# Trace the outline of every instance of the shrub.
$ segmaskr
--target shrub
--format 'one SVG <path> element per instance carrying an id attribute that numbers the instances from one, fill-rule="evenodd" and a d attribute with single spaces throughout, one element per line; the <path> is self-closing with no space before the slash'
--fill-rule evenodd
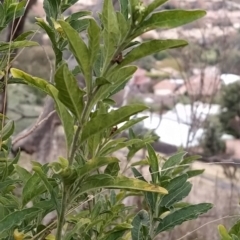
<path id="1" fill-rule="evenodd" d="M 85 239 L 109 240 L 114 239 L 153 239 L 159 234 L 189 220 L 194 219 L 211 209 L 212 205 L 208 203 L 192 204 L 181 202 L 191 191 L 192 185 L 188 180 L 192 177 L 201 174 L 204 170 L 189 170 L 189 164 L 198 158 L 193 156 L 186 158 L 183 151 L 165 160 L 157 155 L 150 144 L 155 138 L 148 134 L 138 139 L 131 128 L 144 118 L 129 118 L 139 112 L 146 110 L 145 106 L 138 104 L 125 106 L 115 110 L 109 109 L 112 104 L 111 96 L 123 88 L 138 67 L 128 65 L 141 58 L 166 49 L 184 46 L 188 43 L 183 40 L 156 40 L 140 43 L 131 42 L 137 37 L 150 29 L 175 27 L 195 20 L 205 15 L 204 11 L 187 11 L 181 10 L 151 13 L 165 1 L 157 0 L 146 6 L 137 0 L 120 0 L 121 12 L 115 12 L 111 0 L 105 0 L 100 15 L 100 24 L 92 17 L 90 12 L 82 11 L 73 14 L 64 20 L 61 14 L 77 1 L 44 0 L 44 7 L 47 15 L 46 20 L 37 18 L 37 23 L 49 36 L 55 56 L 55 70 L 52 77 L 53 83 L 41 78 L 33 76 L 15 68 L 11 68 L 12 82 L 22 82 L 35 87 L 51 97 L 54 101 L 65 132 L 67 151 L 66 158 L 59 156 L 58 162 L 43 165 L 37 162 L 32 162 L 34 172 L 30 172 L 18 165 L 19 154 L 13 159 L 8 159 L 11 146 L 11 137 L 14 127 L 14 122 L 9 119 L 1 130 L 2 141 L 0 147 L 1 153 L 0 170 L 1 174 L 0 193 L 0 235 L 1 239 Z M 75 77 L 76 67 L 72 72 L 63 58 L 65 48 L 72 52 L 78 64 L 77 72 L 84 76 L 86 88 L 79 87 Z M 130 195 L 143 195 L 148 206 L 136 214 L 133 210 L 134 206 L 128 207 L 123 204 L 123 200 Z M 111 155 L 124 147 L 129 148 L 126 160 L 127 168 L 131 168 L 135 178 L 126 177 L 120 171 L 120 160 Z M 26 33 L 20 38 L 24 42 L 5 43 L 0 45 L 0 50 L 15 46 L 30 46 L 36 44 L 25 40 Z M 131 162 L 135 153 L 144 146 L 148 150 L 148 159 L 138 162 Z M 6 12 L 16 6 L 22 11 L 23 3 L 11 0 L 0 6 Z M 148 165 L 151 179 L 148 183 L 135 166 Z M 43 218 L 55 210 L 58 218 L 53 220 L 47 225 L 43 225 Z M 131 133 L 129 139 L 116 138 L 120 133 L 129 128 Z M 19 197 L 15 195 L 13 189 L 19 185 L 23 188 Z M 87 43 L 80 37 L 79 32 L 87 32 Z M 125 123 L 119 128 L 119 123 Z M 88 204 L 83 208 L 84 203 Z"/>

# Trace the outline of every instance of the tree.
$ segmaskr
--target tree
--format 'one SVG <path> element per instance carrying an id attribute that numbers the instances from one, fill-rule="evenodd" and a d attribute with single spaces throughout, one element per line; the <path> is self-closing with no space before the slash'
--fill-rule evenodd
<path id="1" fill-rule="evenodd" d="M 236 137 L 236 138 L 240 138 L 240 86 L 240 82 L 235 82 L 237 83 L 230 84 L 224 87 L 222 91 L 221 108 L 221 113 L 219 117 L 224 131 Z"/>

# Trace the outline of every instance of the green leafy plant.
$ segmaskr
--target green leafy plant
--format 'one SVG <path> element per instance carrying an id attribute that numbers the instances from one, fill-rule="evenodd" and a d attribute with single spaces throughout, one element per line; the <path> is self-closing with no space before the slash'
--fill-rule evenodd
<path id="1" fill-rule="evenodd" d="M 199 10 L 191 11 L 177 10 L 153 12 L 167 0 L 156 0 L 146 6 L 138 0 L 119 0 L 121 11 L 115 11 L 111 0 L 105 0 L 98 21 L 92 17 L 90 12 L 80 11 L 64 19 L 62 13 L 77 1 L 44 0 L 44 7 L 47 20 L 36 18 L 37 23 L 49 36 L 55 56 L 55 69 L 52 82 L 28 74 L 15 68 L 11 68 L 12 79 L 17 79 L 42 91 L 53 99 L 64 129 L 68 156 L 59 156 L 58 162 L 43 165 L 37 162 L 32 162 L 33 172 L 28 171 L 17 164 L 19 156 L 9 160 L 10 139 L 14 125 L 12 121 L 7 122 L 2 129 L 1 159 L 0 206 L 0 235 L 1 239 L 92 239 L 104 240 L 119 239 L 153 239 L 159 234 L 187 221 L 195 218 L 211 209 L 212 205 L 208 203 L 193 205 L 182 201 L 190 192 L 192 186 L 188 179 L 202 173 L 204 170 L 189 170 L 189 165 L 199 157 L 184 157 L 186 152 L 180 152 L 166 160 L 158 156 L 150 145 L 156 138 L 149 133 L 139 138 L 131 128 L 145 118 L 131 118 L 136 114 L 147 109 L 144 105 L 135 104 L 111 110 L 112 101 L 110 96 L 123 89 L 138 67 L 130 64 L 144 57 L 167 49 L 185 46 L 187 42 L 183 40 L 153 40 L 141 43 L 133 41 L 135 38 L 147 31 L 158 28 L 174 28 L 193 21 L 204 16 L 206 12 Z M 124 205 L 124 199 L 131 195 L 143 196 L 147 207 L 136 214 L 135 209 Z M 120 167 L 120 160 L 112 154 L 123 148 L 128 148 L 125 169 L 131 168 L 135 178 L 125 176 Z M 71 71 L 63 58 L 63 52 L 66 48 L 72 53 L 78 65 Z M 133 162 L 134 153 L 147 146 L 148 158 L 139 162 Z M 145 177 L 136 169 L 137 165 L 148 165 L 151 181 L 146 181 Z M 55 210 L 57 217 L 48 224 L 43 226 L 44 217 Z M 77 74 L 83 75 L 85 80 L 85 89 L 80 88 L 76 79 Z M 120 133 L 129 129 L 129 139 L 118 137 Z M 12 190 L 21 185 L 20 198 Z M 32 42 L 26 41 L 26 43 L 18 46 L 30 46 Z"/>
<path id="2" fill-rule="evenodd" d="M 6 80 L 7 75 L 9 66 L 10 66 L 12 60 L 14 59 L 13 54 L 15 50 L 20 49 L 25 47 L 29 47 L 39 45 L 35 42 L 27 40 L 27 37 L 31 35 L 34 32 L 30 31 L 24 33 L 18 37 L 13 41 L 9 42 L 0 42 L 0 78 L 2 78 Z M 24 14 L 25 4 L 26 6 L 26 1 L 22 1 L 20 2 L 16 0 L 13 0 L 9 1 L 0 1 L 0 34 L 8 25 L 10 23 L 15 19 L 20 17 Z M 6 81 L 1 81 L 1 85 L 0 88 L 1 90 L 5 84 L 6 86 Z"/>
<path id="3" fill-rule="evenodd" d="M 227 231 L 227 230 L 223 225 L 219 225 L 218 228 L 219 234 L 221 238 L 221 240 L 239 240 L 240 238 L 240 221 L 237 221 L 229 231 Z"/>
<path id="4" fill-rule="evenodd" d="M 238 95 L 240 88 L 240 83 L 236 82 L 228 85 L 224 87 L 222 91 L 221 103 L 221 112 L 219 117 L 222 125 L 222 128 L 228 133 L 236 137 L 236 138 L 240 138 L 239 124 L 240 110 L 239 102 L 240 100 L 239 93 Z"/>

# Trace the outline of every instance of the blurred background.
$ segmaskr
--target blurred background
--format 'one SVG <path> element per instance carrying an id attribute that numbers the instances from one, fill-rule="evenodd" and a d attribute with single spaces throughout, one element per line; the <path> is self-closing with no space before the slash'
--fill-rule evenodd
<path id="1" fill-rule="evenodd" d="M 176 29 L 151 31 L 138 38 L 138 42 L 153 39 L 181 38 L 189 42 L 188 47 L 161 52 L 143 59 L 136 63 L 139 68 L 126 87 L 114 97 L 117 107 L 130 103 L 143 103 L 149 106 L 149 111 L 141 114 L 150 116 L 136 127 L 136 131 L 140 134 L 150 130 L 159 136 L 159 140 L 154 143 L 154 149 L 163 156 L 171 155 L 182 148 L 192 154 L 198 154 L 202 156 L 202 161 L 194 164 L 192 168 L 204 168 L 206 173 L 194 180 L 194 189 L 188 200 L 195 203 L 203 201 L 211 202 L 216 205 L 208 214 L 201 217 L 197 221 L 193 221 L 176 228 L 161 239 L 183 239 L 187 240 L 200 239 L 219 239 L 217 232 L 217 225 L 223 223 L 229 226 L 239 217 L 239 173 L 238 168 L 240 161 L 240 0 L 170 0 L 160 8 L 163 9 L 207 9 L 207 15 L 203 19 Z M 41 46 L 25 49 L 13 65 L 35 76 L 50 79 L 54 57 L 48 37 L 38 29 L 35 23 L 35 17 L 44 17 L 42 2 L 39 0 L 30 10 L 25 23 L 25 31 L 34 29 L 38 31 L 32 39 L 39 42 Z M 27 86 L 10 84 L 8 88 L 8 117 L 16 120 L 16 136 L 36 121 L 42 111 L 45 97 L 41 92 Z M 63 134 L 61 127 L 57 127 L 51 140 L 51 150 L 48 156 L 48 160 L 55 160 L 59 153 L 64 154 Z M 81 9 L 89 9 L 95 12 L 101 10 L 101 1 L 95 0 L 78 2 L 65 14 L 68 15 Z M 25 153 L 22 157 L 22 161 L 25 165 L 31 159 L 37 158 L 34 154 L 29 155 Z M 64 56 L 68 59 L 69 66 L 73 68 L 77 64 L 67 51 Z M 121 151 L 118 156 L 124 162 L 125 152 Z M 144 157 L 144 151 L 137 154 L 136 159 Z M 0 40 L 5 40 L 7 32 L 0 36 Z"/>

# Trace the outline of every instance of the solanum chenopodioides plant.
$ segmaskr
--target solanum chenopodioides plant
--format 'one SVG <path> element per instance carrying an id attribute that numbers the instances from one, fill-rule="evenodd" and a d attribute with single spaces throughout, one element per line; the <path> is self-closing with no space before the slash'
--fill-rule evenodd
<path id="1" fill-rule="evenodd" d="M 19 167 L 15 169 L 23 185 L 22 198 L 19 214 L 26 210 L 30 217 L 27 222 L 13 221 L 11 225 L 5 224 L 10 222 L 11 216 L 6 216 L 3 220 L 5 228 L 0 233 L 12 232 L 18 226 L 19 231 L 29 234 L 31 239 L 43 239 L 47 231 L 56 229 L 54 239 L 138 239 L 133 230 L 131 236 L 132 220 L 132 214 L 127 214 L 130 210 L 121 203 L 125 191 L 137 191 L 146 192 L 146 199 L 151 199 L 151 213 L 147 215 L 146 221 L 133 222 L 134 228 L 139 229 L 145 239 L 152 239 L 162 231 L 170 228 L 165 226 L 161 226 L 160 213 L 164 213 L 169 206 L 162 205 L 159 211 L 159 205 L 164 196 L 169 193 L 175 195 L 168 188 L 173 175 L 158 174 L 160 168 L 154 153 L 150 150 L 149 163 L 151 167 L 152 182 L 148 183 L 142 179 L 125 177 L 120 172 L 119 159 L 110 155 L 123 147 L 129 147 L 129 160 L 137 150 L 152 141 L 151 137 L 140 139 L 134 137 L 130 139 L 117 138 L 118 134 L 128 129 L 144 118 L 130 119 L 130 117 L 142 111 L 147 110 L 145 106 L 136 104 L 109 111 L 110 107 L 113 103 L 111 96 L 121 90 L 136 71 L 137 67 L 130 64 L 143 57 L 167 49 L 185 46 L 187 42 L 183 40 L 153 40 L 141 43 L 133 40 L 148 30 L 160 28 L 164 29 L 176 27 L 193 21 L 204 16 L 205 12 L 200 10 L 192 11 L 180 10 L 153 12 L 157 8 L 167 1 L 156 0 L 146 6 L 138 0 L 119 0 L 120 11 L 115 11 L 111 0 L 104 0 L 102 11 L 99 15 L 99 21 L 93 18 L 90 12 L 82 11 L 75 13 L 64 19 L 62 13 L 77 1 L 44 0 L 44 8 L 47 16 L 46 20 L 37 18 L 37 23 L 49 36 L 55 55 L 55 70 L 52 83 L 46 80 L 32 76 L 17 69 L 11 69 L 12 77 L 22 79 L 28 84 L 38 88 L 48 94 L 54 101 L 65 132 L 67 152 L 67 157 L 59 156 L 59 161 L 41 166 L 39 163 L 33 163 L 33 175 Z M 209 203 L 202 206 L 193 206 L 193 215 L 176 220 L 175 225 L 196 217 L 210 208 Z M 73 54 L 78 64 L 74 70 L 70 70 L 63 58 L 63 52 L 66 48 Z M 47 226 L 42 226 L 42 219 L 54 209 L 57 213 L 57 220 Z M 70 215 L 87 197 L 89 204 L 87 210 L 77 211 L 75 215 Z M 85 80 L 85 89 L 80 89 L 75 76 L 79 74 L 83 75 Z M 170 159 L 165 163 L 171 167 L 181 163 L 182 157 L 177 160 Z M 106 189 L 123 189 L 123 192 L 112 191 L 110 195 L 105 196 Z M 31 210 L 38 217 L 33 222 Z M 126 122 L 122 127 L 116 129 L 117 124 Z M 26 207 L 29 202 L 34 203 L 32 208 Z M 187 181 L 188 175 L 184 175 L 183 184 Z M 156 223 L 160 221 L 160 227 Z"/>
<path id="2" fill-rule="evenodd" d="M 12 41 L 8 42 L 0 42 L 0 89 L 1 89 L 8 83 L 6 83 L 8 79 L 8 71 L 13 60 L 16 56 L 13 53 L 17 50 L 25 47 L 29 47 L 39 45 L 36 42 L 27 40 L 27 37 L 34 33 L 34 31 L 29 31 L 22 34 Z M 0 1 L 0 34 L 2 34 L 2 31 L 7 28 L 10 23 L 15 19 L 23 16 L 25 7 L 26 7 L 26 1 L 10 0 L 12 1 Z M 15 29 L 12 29 L 12 34 L 14 33 Z"/>

